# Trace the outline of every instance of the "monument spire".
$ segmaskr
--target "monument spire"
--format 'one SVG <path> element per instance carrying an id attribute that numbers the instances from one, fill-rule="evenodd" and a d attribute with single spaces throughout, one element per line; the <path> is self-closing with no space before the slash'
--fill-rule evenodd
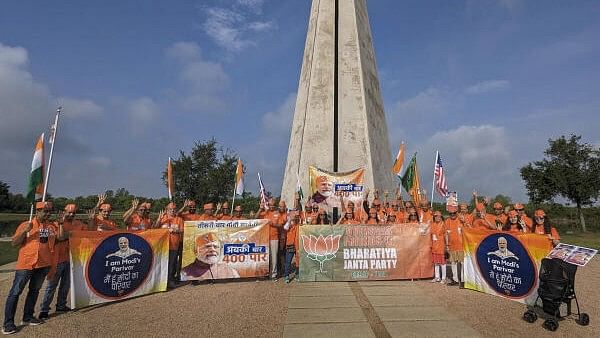
<path id="1" fill-rule="evenodd" d="M 313 165 L 329 171 L 342 172 L 365 167 L 365 184 L 367 188 L 384 190 L 393 188 L 390 154 L 386 121 L 380 89 L 367 9 L 365 0 L 313 0 L 311 10 L 299 84 L 281 196 L 288 202 L 292 202 L 299 176 L 303 191 L 309 191 L 308 166 Z"/>

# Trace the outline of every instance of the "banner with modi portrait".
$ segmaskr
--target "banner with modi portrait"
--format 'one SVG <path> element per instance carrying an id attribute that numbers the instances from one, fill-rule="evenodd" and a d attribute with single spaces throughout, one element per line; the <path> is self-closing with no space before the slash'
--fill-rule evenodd
<path id="1" fill-rule="evenodd" d="M 362 202 L 364 191 L 364 179 L 365 169 L 361 168 L 354 170 L 340 173 L 336 172 L 330 172 L 313 166 L 309 166 L 309 174 L 311 194 L 311 199 L 315 203 L 328 212 L 331 212 L 333 207 L 341 207 L 342 197 L 345 204 L 351 201 L 356 205 L 356 210 L 363 210 L 359 206 Z"/>
<path id="2" fill-rule="evenodd" d="M 181 281 L 198 280 L 224 279 L 267 276 L 269 272 L 269 227 L 268 220 L 257 219 L 253 220 L 219 220 L 185 221 L 184 232 L 181 277 Z"/>
<path id="3" fill-rule="evenodd" d="M 537 290 L 539 282 L 538 277 L 542 258 L 546 257 L 553 247 L 546 235 L 515 233 L 470 229 L 465 229 L 463 233 L 465 288 L 474 290 L 533 305 L 537 296 Z"/>
<path id="4" fill-rule="evenodd" d="M 165 229 L 157 229 L 134 232 L 130 231 L 108 231 L 104 232 L 88 231 L 73 231 L 70 236 L 69 243 L 71 262 L 71 303 L 75 308 L 79 308 L 143 295 L 166 290 L 167 282 L 169 238 L 169 232 Z"/>

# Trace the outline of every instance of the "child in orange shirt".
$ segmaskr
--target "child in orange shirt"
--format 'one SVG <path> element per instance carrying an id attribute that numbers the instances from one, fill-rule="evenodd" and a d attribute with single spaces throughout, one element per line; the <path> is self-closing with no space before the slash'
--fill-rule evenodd
<path id="1" fill-rule="evenodd" d="M 432 261 L 433 259 L 435 277 L 431 282 L 436 282 L 445 283 L 446 277 L 446 261 L 445 256 L 446 242 L 446 231 L 441 212 L 435 211 L 433 214 L 433 221 L 430 226 L 430 231 L 432 242 L 431 251 L 432 249 Z M 441 279 L 440 276 L 440 272 L 438 268 L 441 270 Z"/>

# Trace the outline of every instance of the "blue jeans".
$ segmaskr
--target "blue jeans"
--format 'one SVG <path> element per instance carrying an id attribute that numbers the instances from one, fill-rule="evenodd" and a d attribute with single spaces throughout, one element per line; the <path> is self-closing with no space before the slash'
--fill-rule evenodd
<path id="1" fill-rule="evenodd" d="M 287 277 L 288 277 L 291 271 L 292 262 L 295 254 L 295 250 L 293 250 L 286 248 L 285 253 L 285 259 L 284 276 Z"/>
<path id="2" fill-rule="evenodd" d="M 24 321 L 28 321 L 32 319 L 34 314 L 34 309 L 38 296 L 39 292 L 50 267 L 44 267 L 30 270 L 16 270 L 13 284 L 8 294 L 5 306 L 5 316 L 3 325 L 7 328 L 7 325 L 14 325 L 14 318 L 19 298 L 29 281 L 29 289 L 26 298 L 24 307 L 23 318 Z"/>
<path id="3" fill-rule="evenodd" d="M 58 286 L 58 292 L 56 304 L 56 309 L 65 308 L 69 291 L 70 285 L 70 261 L 58 263 L 56 273 L 53 279 L 48 282 L 44 297 L 41 306 L 41 312 L 50 312 L 50 305 L 54 297 L 55 292 Z"/>

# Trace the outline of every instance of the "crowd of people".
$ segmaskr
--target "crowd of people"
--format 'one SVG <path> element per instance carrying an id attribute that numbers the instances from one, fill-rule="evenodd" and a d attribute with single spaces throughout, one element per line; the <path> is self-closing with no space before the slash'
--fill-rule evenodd
<path id="1" fill-rule="evenodd" d="M 371 201 L 367 190 L 359 203 L 341 201 L 341 217 L 337 218 L 337 214 L 322 208 L 315 201 L 309 200 L 302 208 L 299 196 L 295 196 L 294 205 L 289 209 L 284 200 L 278 202 L 272 198 L 261 203 L 258 211 L 249 213 L 245 218 L 243 208 L 238 204 L 232 211 L 228 202 L 203 204 L 203 213 L 197 213 L 197 204 L 192 200 L 185 200 L 180 209 L 172 202 L 153 220 L 150 214 L 151 204 L 134 199 L 130 208 L 123 215 L 123 221 L 128 231 L 138 231 L 152 229 L 169 229 L 168 288 L 175 288 L 179 282 L 181 273 L 182 239 L 185 221 L 262 219 L 269 219 L 270 277 L 275 280 L 282 275 L 288 284 L 293 275 L 298 273 L 299 226 L 310 224 L 337 224 L 360 225 L 418 223 L 427 228 L 432 240 L 432 260 L 435 270 L 434 281 L 454 285 L 462 284 L 462 264 L 463 258 L 462 229 L 470 228 L 546 235 L 553 245 L 557 245 L 560 237 L 556 229 L 550 225 L 543 210 L 536 210 L 533 219 L 526 215 L 522 203 L 504 206 L 498 202 L 492 203 L 493 213 L 486 213 L 490 201 L 486 199 L 479 201 L 475 195 L 475 208 L 471 212 L 466 203 L 446 206 L 447 217 L 439 211 L 432 211 L 429 202 L 425 200 L 416 205 L 409 201 L 403 201 L 399 193 L 389 202 L 386 195 L 382 202 L 376 190 Z M 71 311 L 66 302 L 70 286 L 69 233 L 76 230 L 98 231 L 113 231 L 119 229 L 116 221 L 111 217 L 112 207 L 106 200 L 106 195 L 99 195 L 97 204 L 87 214 L 85 222 L 76 219 L 77 208 L 76 204 L 69 204 L 52 219 L 53 205 L 50 201 L 35 203 L 35 216 L 30 220 L 18 225 L 11 243 L 19 248 L 14 279 L 6 300 L 3 333 L 9 334 L 17 332 L 14 320 L 19 297 L 28 285 L 22 320 L 23 325 L 39 325 L 49 317 L 50 307 L 58 288 L 55 309 L 57 313 Z M 48 281 L 38 316 L 34 316 L 36 302 L 43 283 L 47 277 Z M 451 263 L 452 279 L 446 281 L 446 265 Z"/>

